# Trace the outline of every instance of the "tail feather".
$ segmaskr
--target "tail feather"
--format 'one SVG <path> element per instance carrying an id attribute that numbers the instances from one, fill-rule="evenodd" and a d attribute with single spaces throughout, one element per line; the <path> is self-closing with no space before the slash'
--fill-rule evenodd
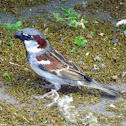
<path id="1" fill-rule="evenodd" d="M 95 87 L 93 88 L 99 89 L 111 95 L 116 97 L 119 96 L 119 92 L 112 88 L 98 82 L 94 80 L 93 79 L 91 83 L 93 83 L 91 85 Z"/>
<path id="2" fill-rule="evenodd" d="M 88 83 L 84 83 L 81 81 L 82 82 L 81 86 L 86 86 L 92 88 L 98 89 L 103 91 L 113 96 L 118 97 L 119 96 L 119 92 L 112 88 L 98 82 L 94 80 L 92 80 L 92 81 Z"/>

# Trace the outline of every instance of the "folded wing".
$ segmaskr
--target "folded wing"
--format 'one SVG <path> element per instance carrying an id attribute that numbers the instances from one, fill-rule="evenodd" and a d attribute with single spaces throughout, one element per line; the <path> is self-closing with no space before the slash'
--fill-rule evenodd
<path id="1" fill-rule="evenodd" d="M 45 53 L 41 55 L 36 57 L 37 60 L 39 64 L 38 66 L 43 70 L 47 71 L 60 77 L 63 78 L 71 80 L 83 80 L 84 78 L 88 80 L 89 81 L 91 81 L 91 79 L 85 76 L 81 69 L 76 66 L 73 62 L 69 60 L 61 54 L 51 47 L 51 49 L 50 50 L 45 52 Z"/>

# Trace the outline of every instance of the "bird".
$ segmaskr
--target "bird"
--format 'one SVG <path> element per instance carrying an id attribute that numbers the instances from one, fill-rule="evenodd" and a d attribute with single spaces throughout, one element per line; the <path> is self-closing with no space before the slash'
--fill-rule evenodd
<path id="1" fill-rule="evenodd" d="M 34 28 L 25 28 L 23 29 L 14 35 L 14 37 L 20 39 L 23 43 L 26 49 L 26 54 L 27 60 L 32 69 L 40 76 L 50 83 L 54 86 L 54 90 L 58 91 L 60 90 L 62 85 L 79 86 L 91 88 L 94 88 L 102 91 L 105 92 L 110 95 L 116 97 L 119 95 L 119 92 L 116 90 L 99 82 L 98 82 L 84 74 L 84 72 L 73 62 L 67 58 L 59 52 L 52 47 L 49 43 L 44 37 L 43 33 L 38 30 Z"/>

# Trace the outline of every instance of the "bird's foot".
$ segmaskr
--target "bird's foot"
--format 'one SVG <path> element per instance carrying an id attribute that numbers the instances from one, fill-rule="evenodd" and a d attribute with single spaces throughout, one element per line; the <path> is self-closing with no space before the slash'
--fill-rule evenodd
<path id="1" fill-rule="evenodd" d="M 56 102 L 59 97 L 59 95 L 57 91 L 53 89 L 51 91 L 41 96 L 42 95 L 38 96 L 34 96 L 35 99 L 39 99 L 48 98 L 52 97 L 51 98 L 55 97 L 54 100 L 55 98 L 54 102 L 55 100 Z"/>

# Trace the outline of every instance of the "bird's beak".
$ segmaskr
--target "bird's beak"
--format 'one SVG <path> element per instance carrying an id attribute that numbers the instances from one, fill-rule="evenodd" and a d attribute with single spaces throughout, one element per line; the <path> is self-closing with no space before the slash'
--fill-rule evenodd
<path id="1" fill-rule="evenodd" d="M 15 34 L 14 37 L 17 38 L 21 39 L 22 41 L 22 37 L 21 32 L 19 32 Z"/>

